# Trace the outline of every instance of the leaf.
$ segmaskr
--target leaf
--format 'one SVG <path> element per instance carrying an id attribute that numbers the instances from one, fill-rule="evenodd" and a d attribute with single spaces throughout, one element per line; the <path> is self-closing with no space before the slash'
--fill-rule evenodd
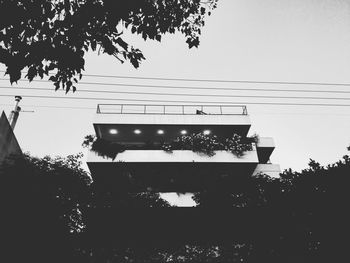
<path id="1" fill-rule="evenodd" d="M 71 81 L 67 81 L 66 86 L 66 95 L 68 93 L 72 85 L 72 82 Z"/>
<path id="2" fill-rule="evenodd" d="M 91 47 L 93 51 L 96 51 L 96 48 L 97 44 L 95 40 L 92 40 L 91 43 Z"/>
<path id="3" fill-rule="evenodd" d="M 49 80 L 54 82 L 57 81 L 57 76 L 51 76 L 49 79 Z"/>
<path id="4" fill-rule="evenodd" d="M 36 75 L 37 73 L 36 68 L 34 67 L 30 67 L 28 70 L 26 77 L 27 77 L 29 81 L 32 81 Z"/>
<path id="5" fill-rule="evenodd" d="M 128 48 L 128 44 L 119 37 L 116 39 L 116 43 L 121 46 L 124 50 L 127 50 Z"/>
<path id="6" fill-rule="evenodd" d="M 10 82 L 12 85 L 15 81 L 17 84 L 17 82 L 21 77 L 21 71 L 17 69 L 7 68 L 9 69 L 7 69 L 5 74 L 9 74 L 10 76 Z"/>
<path id="7" fill-rule="evenodd" d="M 59 83 L 57 80 L 54 84 L 55 88 L 55 90 L 56 92 L 59 88 Z"/>

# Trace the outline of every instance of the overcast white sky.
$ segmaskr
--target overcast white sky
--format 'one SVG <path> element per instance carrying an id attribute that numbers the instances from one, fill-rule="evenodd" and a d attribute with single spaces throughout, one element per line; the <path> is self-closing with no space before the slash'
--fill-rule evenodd
<path id="1" fill-rule="evenodd" d="M 206 25 L 202 32 L 201 43 L 198 49 L 188 49 L 184 39 L 180 34 L 163 37 L 163 42 L 145 42 L 138 37 L 128 36 L 129 41 L 141 49 L 147 59 L 137 71 L 129 64 L 121 64 L 115 59 L 106 55 L 89 54 L 86 61 L 86 74 L 92 74 L 154 77 L 237 80 L 309 82 L 350 83 L 350 0 L 219 0 L 218 7 L 206 21 Z M 346 148 L 350 142 L 350 107 L 284 106 L 247 105 L 252 121 L 252 131 L 262 136 L 270 136 L 275 139 L 276 147 L 271 159 L 275 163 L 279 163 L 282 169 L 291 168 L 298 170 L 306 167 L 309 157 L 325 164 L 338 160 L 347 153 Z M 11 89 L 0 89 L 0 94 L 17 94 L 23 96 L 22 106 L 23 110 L 34 110 L 34 113 L 22 113 L 15 131 L 19 141 L 24 150 L 40 156 L 47 154 L 56 155 L 65 155 L 82 151 L 81 144 L 84 135 L 93 133 L 92 122 L 96 105 L 107 101 L 90 100 L 34 99 L 25 97 L 25 95 L 64 95 L 54 91 L 50 83 L 33 82 L 29 85 L 25 82 L 19 82 L 17 86 L 47 87 L 47 91 L 15 90 L 16 85 Z M 152 88 L 140 88 L 87 85 L 79 84 L 77 93 L 67 95 L 78 97 L 142 98 L 162 100 L 185 100 L 238 102 L 281 102 L 350 104 L 350 94 L 265 92 L 239 91 L 164 90 Z M 130 80 L 88 77 L 83 77 L 82 81 L 98 82 L 187 86 L 257 88 L 332 90 L 350 91 L 350 87 L 323 86 L 221 83 Z M 114 95 L 106 94 L 82 93 L 78 89 L 134 91 L 148 91 L 198 94 L 269 95 L 339 97 L 343 100 L 260 99 L 244 98 L 219 98 L 207 97 Z M 0 107 L 8 113 L 13 104 L 13 98 L 0 97 Z M 38 106 L 83 107 L 92 108 L 80 110 L 38 107 Z M 1 80 L 0 87 L 10 86 L 9 82 Z"/>

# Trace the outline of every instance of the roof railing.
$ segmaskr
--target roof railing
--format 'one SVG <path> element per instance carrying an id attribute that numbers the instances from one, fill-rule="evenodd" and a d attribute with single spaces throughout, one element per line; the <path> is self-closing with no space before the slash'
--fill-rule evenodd
<path id="1" fill-rule="evenodd" d="M 97 109 L 97 114 L 147 114 L 170 115 L 230 115 L 248 115 L 247 108 L 245 105 L 154 105 L 146 104 L 148 105 L 134 104 L 98 104 Z"/>

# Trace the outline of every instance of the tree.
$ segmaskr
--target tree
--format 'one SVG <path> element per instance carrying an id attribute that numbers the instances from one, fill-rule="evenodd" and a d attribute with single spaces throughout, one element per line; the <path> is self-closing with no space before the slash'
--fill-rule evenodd
<path id="1" fill-rule="evenodd" d="M 283 172 L 280 177 L 275 179 L 262 175 L 255 177 L 237 177 L 233 183 L 229 185 L 222 181 L 220 186 L 216 185 L 205 191 L 194 195 L 194 199 L 200 208 L 213 208 L 222 207 L 226 209 L 239 209 L 242 213 L 247 209 L 258 208 L 258 214 L 265 216 L 272 222 L 276 221 L 276 216 L 284 215 L 283 220 L 278 222 L 269 229 L 269 235 L 263 237 L 262 242 L 258 241 L 259 232 L 255 239 L 246 243 L 246 247 L 250 247 L 250 253 L 243 258 L 249 262 L 255 262 L 254 260 L 273 262 L 285 262 L 290 259 L 299 262 L 326 262 L 346 256 L 346 249 L 343 240 L 348 237 L 343 232 L 348 226 L 346 211 L 348 204 L 349 196 L 347 188 L 350 183 L 350 157 L 346 155 L 343 159 L 333 164 L 323 166 L 311 159 L 308 167 L 300 172 L 296 172 L 290 169 Z M 257 217 L 256 223 L 265 228 L 260 222 L 261 218 Z"/>
<path id="2" fill-rule="evenodd" d="M 0 168 L 0 196 L 2 212 L 1 223 L 1 235 L 2 243 L 7 245 L 3 250 L 0 261 L 21 262 L 25 260 L 39 262 L 74 262 L 81 258 L 80 245 L 75 244 L 79 240 L 89 227 L 85 212 L 87 208 L 110 208 L 111 201 L 116 198 L 112 208 L 125 207 L 141 208 L 156 207 L 170 207 L 169 203 L 162 199 L 158 193 L 122 194 L 109 199 L 104 197 L 110 196 L 110 191 L 103 194 L 97 194 L 95 185 L 91 177 L 81 166 L 82 153 L 65 157 L 54 157 L 46 156 L 42 158 L 33 157 L 25 153 L 23 157 L 16 157 L 10 162 L 5 162 Z"/>
<path id="3" fill-rule="evenodd" d="M 204 19 L 216 6 L 218 0 L 181 0 L 177 1 L 157 0 L 131 0 L 125 1 L 101 0 L 0 0 L 0 62 L 6 65 L 6 74 L 9 74 L 11 83 L 16 82 L 20 79 L 22 70 L 27 68 L 26 78 L 31 82 L 36 76 L 42 78 L 46 75 L 53 74 L 49 79 L 54 83 L 56 89 L 63 88 L 67 92 L 71 89 L 76 90 L 75 84 L 81 79 L 85 64 L 84 55 L 90 50 L 106 53 L 115 57 L 121 62 L 130 61 L 135 68 L 139 67 L 140 62 L 145 59 L 141 51 L 128 43 L 122 38 L 125 31 L 141 35 L 144 40 L 149 39 L 160 41 L 163 35 L 168 33 L 172 34 L 178 31 L 185 35 L 189 48 L 198 47 L 201 29 L 204 25 Z"/>
<path id="4" fill-rule="evenodd" d="M 89 187 L 91 183 L 91 178 L 80 166 L 81 154 L 70 155 L 65 158 L 59 157 L 52 158 L 48 156 L 41 158 L 36 158 L 26 154 L 21 158 L 16 157 L 10 164 L 4 164 L 0 171 L 1 185 L 1 195 L 2 219 L 6 221 L 2 223 L 2 243 L 7 245 L 2 256 L 7 259 L 1 261 L 21 262 L 25 260 L 40 262 L 59 262 L 66 261 L 70 256 L 72 252 L 70 245 L 72 238 L 83 231 L 85 227 L 80 207 L 86 204 L 89 199 Z"/>

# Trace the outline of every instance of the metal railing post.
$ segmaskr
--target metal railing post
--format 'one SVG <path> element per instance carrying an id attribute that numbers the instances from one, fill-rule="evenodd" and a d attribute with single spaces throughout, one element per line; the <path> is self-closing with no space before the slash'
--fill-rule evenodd
<path id="1" fill-rule="evenodd" d="M 182 113 L 184 116 L 185 112 L 184 105 L 182 105 Z"/>
<path id="2" fill-rule="evenodd" d="M 146 114 L 146 105 L 144 105 L 144 114 Z"/>
<path id="3" fill-rule="evenodd" d="M 121 104 L 121 114 L 123 114 L 123 104 Z"/>

